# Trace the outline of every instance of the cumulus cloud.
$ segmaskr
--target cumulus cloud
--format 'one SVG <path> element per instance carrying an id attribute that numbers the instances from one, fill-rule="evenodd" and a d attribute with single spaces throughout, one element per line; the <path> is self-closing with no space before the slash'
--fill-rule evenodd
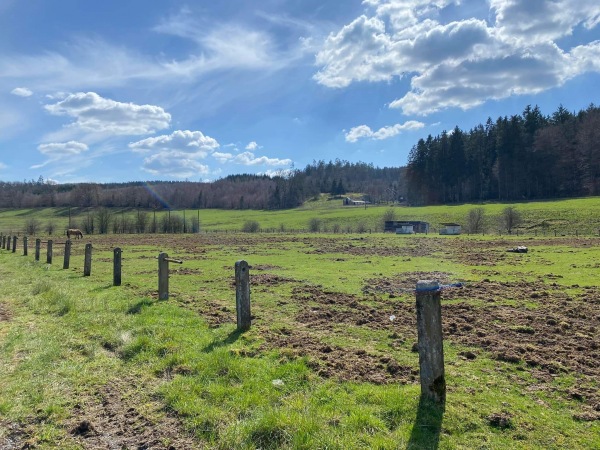
<path id="1" fill-rule="evenodd" d="M 138 153 L 153 153 L 144 159 L 142 169 L 156 175 L 160 174 L 178 178 L 189 178 L 195 175 L 209 174 L 209 167 L 199 162 L 219 148 L 219 144 L 214 138 L 205 135 L 200 131 L 178 130 L 169 135 L 165 135 L 147 138 L 139 141 L 130 143 L 129 148 Z"/>
<path id="2" fill-rule="evenodd" d="M 158 130 L 168 128 L 172 117 L 162 107 L 151 105 L 139 105 L 132 103 L 124 103 L 102 97 L 95 92 L 79 93 L 71 94 L 62 100 L 50 105 L 46 105 L 45 109 L 53 115 L 69 116 L 76 119 L 69 125 L 88 132 L 107 133 L 121 135 L 140 135 L 152 133 Z"/>
<path id="3" fill-rule="evenodd" d="M 42 144 L 38 146 L 38 150 L 43 154 L 57 158 L 65 156 L 82 154 L 81 153 L 88 150 L 88 146 L 84 143 L 79 142 L 75 141 L 70 141 L 65 143 L 52 143 Z"/>
<path id="4" fill-rule="evenodd" d="M 245 148 L 246 150 L 253 151 L 257 150 L 259 148 L 258 144 L 254 141 L 251 141 Z"/>
<path id="5" fill-rule="evenodd" d="M 17 87 L 10 92 L 14 95 L 22 97 L 28 97 L 34 94 L 33 93 L 30 89 L 29 89 L 25 87 Z"/>
<path id="6" fill-rule="evenodd" d="M 288 159 L 270 158 L 265 156 L 257 157 L 251 152 L 247 151 L 235 156 L 232 161 L 238 164 L 250 166 L 260 165 L 275 166 L 286 166 L 292 164 L 292 160 Z"/>
<path id="7" fill-rule="evenodd" d="M 201 163 L 195 158 L 184 152 L 175 152 L 162 151 L 145 158 L 143 162 L 143 170 L 154 175 L 167 176 L 183 179 L 201 175 L 209 174 L 209 167 Z"/>
<path id="8" fill-rule="evenodd" d="M 143 140 L 135 142 L 129 144 L 129 148 L 138 152 L 165 151 L 173 151 L 186 152 L 194 155 L 199 158 L 204 158 L 215 149 L 219 147 L 219 143 L 214 138 L 205 135 L 200 131 L 178 130 L 171 134 L 147 138 Z"/>
<path id="9" fill-rule="evenodd" d="M 366 12 L 329 36 L 316 56 L 316 63 L 320 68 L 313 77 L 318 83 L 333 88 L 343 88 L 355 82 L 373 82 L 390 81 L 395 78 L 410 77 L 411 89 L 390 103 L 390 107 L 402 109 L 402 113 L 423 115 L 451 107 L 471 108 L 489 99 L 501 99 L 513 95 L 537 93 L 558 86 L 587 71 L 600 71 L 597 61 L 598 41 L 585 43 L 573 48 L 561 48 L 558 40 L 573 33 L 578 25 L 590 30 L 600 25 L 600 3 L 583 0 L 490 0 L 489 15 L 443 22 L 445 8 L 452 4 L 461 5 L 461 0 L 365 0 Z M 353 130 L 357 137 L 372 137 L 369 129 L 363 127 Z"/>
<path id="10" fill-rule="evenodd" d="M 279 167 L 277 166 L 288 166 L 292 164 L 292 160 L 288 159 L 270 158 L 266 156 L 261 156 L 257 157 L 254 153 L 248 151 L 234 155 L 230 153 L 224 153 L 216 152 L 211 155 L 221 163 L 231 163 L 249 166 L 258 166 L 258 165 Z"/>
<path id="11" fill-rule="evenodd" d="M 376 131 L 373 131 L 368 125 L 361 125 L 351 128 L 350 131 L 345 134 L 345 139 L 347 142 L 354 143 L 360 139 L 365 138 L 376 140 L 384 140 L 395 136 L 406 130 L 413 130 L 423 128 L 425 124 L 418 121 L 408 121 L 403 124 L 397 124 L 390 126 L 383 127 Z"/>

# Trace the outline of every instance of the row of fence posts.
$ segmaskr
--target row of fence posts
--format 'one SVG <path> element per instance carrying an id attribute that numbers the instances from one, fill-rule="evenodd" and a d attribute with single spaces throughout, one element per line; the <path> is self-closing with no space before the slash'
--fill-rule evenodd
<path id="1" fill-rule="evenodd" d="M 440 286 L 437 281 L 418 281 L 416 288 L 416 307 L 420 374 L 421 396 L 437 403 L 445 403 L 446 389 L 444 367 Z M 237 330 L 241 332 L 249 330 L 251 326 L 250 277 L 250 267 L 245 260 L 240 260 L 235 263 L 236 308 Z M 158 300 L 169 300 L 169 263 L 183 264 L 182 260 L 170 258 L 167 253 L 161 252 L 158 257 Z M 113 250 L 113 286 L 121 286 L 122 250 L 118 247 Z M 53 240 L 43 241 L 36 239 L 35 250 L 35 260 L 39 262 L 41 243 L 47 243 L 47 263 L 52 265 L 52 256 Z M 92 244 L 88 243 L 85 247 L 84 270 L 84 276 L 91 276 Z M 17 236 L 12 237 L 12 248 L 10 244 L 10 237 L 1 236 L 2 248 L 16 252 Z M 68 269 L 70 264 L 71 240 L 66 240 L 65 247 L 63 269 Z M 24 249 L 23 255 L 27 257 L 27 236 L 23 238 Z"/>

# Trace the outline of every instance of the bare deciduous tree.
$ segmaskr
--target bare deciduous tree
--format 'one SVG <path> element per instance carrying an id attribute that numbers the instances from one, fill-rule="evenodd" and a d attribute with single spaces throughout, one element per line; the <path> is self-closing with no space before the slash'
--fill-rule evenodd
<path id="1" fill-rule="evenodd" d="M 513 206 L 507 206 L 502 212 L 500 216 L 500 223 L 503 228 L 510 234 L 511 234 L 514 228 L 519 226 L 522 222 L 522 216 L 520 212 Z"/>
<path id="2" fill-rule="evenodd" d="M 469 210 L 466 220 L 466 231 L 469 233 L 479 233 L 485 231 L 485 210 L 481 207 L 477 207 Z"/>

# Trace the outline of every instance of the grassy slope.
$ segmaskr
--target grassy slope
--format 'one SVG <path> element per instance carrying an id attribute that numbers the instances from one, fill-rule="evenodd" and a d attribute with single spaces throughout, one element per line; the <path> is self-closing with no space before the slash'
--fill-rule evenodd
<path id="1" fill-rule="evenodd" d="M 69 433 L 80 418 L 76 412 L 93 403 L 106 383 L 118 383 L 134 409 L 157 424 L 164 420 L 165 409 L 175 411 L 190 434 L 210 448 L 436 448 L 587 448 L 600 447 L 600 423 L 573 420 L 579 402 L 565 399 L 552 389 L 529 393 L 527 386 L 534 381 L 522 365 L 496 361 L 475 349 L 480 356 L 472 362 L 457 355 L 470 349 L 451 343 L 445 344 L 449 398 L 445 412 L 419 403 L 416 383 L 383 385 L 329 380 L 316 376 L 309 358 L 295 358 L 288 349 L 261 351 L 265 332 L 295 327 L 294 283 L 252 288 L 256 326 L 249 332 L 238 336 L 231 321 L 214 329 L 206 319 L 206 305 L 233 316 L 232 270 L 234 261 L 245 256 L 253 266 L 274 266 L 277 274 L 335 292 L 358 294 L 369 277 L 397 277 L 403 271 L 450 273 L 453 280 L 534 280 L 549 273 L 563 274 L 556 282 L 575 294 L 581 290 L 572 285 L 599 286 L 596 263 L 600 258 L 600 247 L 575 248 L 558 238 L 557 244 L 531 241 L 535 251 L 523 257 L 517 265 L 509 259 L 490 269 L 455 262 L 443 251 L 432 256 L 394 257 L 368 257 L 332 251 L 316 252 L 313 235 L 299 236 L 299 240 L 278 245 L 265 236 L 233 236 L 231 241 L 208 241 L 197 247 L 195 236 L 161 237 L 143 243 L 137 235 L 115 237 L 124 250 L 124 287 L 110 287 L 112 242 L 93 236 L 95 261 L 92 278 L 81 278 L 82 246 L 74 246 L 71 270 L 63 271 L 58 263 L 50 267 L 0 249 L 0 278 L 7 289 L 0 290 L 0 318 L 0 444 L 7 434 L 6 424 L 19 424 L 29 442 L 40 448 L 80 448 L 80 442 Z M 361 217 L 378 220 L 385 208 L 323 210 L 318 201 L 299 210 L 268 213 L 203 210 L 203 225 L 218 228 L 254 218 L 266 226 L 303 227 L 316 213 L 333 221 Z M 410 351 L 411 339 L 391 349 L 388 332 L 339 325 L 337 334 L 319 336 L 325 343 L 355 351 L 359 349 L 390 354 L 402 364 L 418 369 L 418 358 Z M 517 205 L 537 220 L 557 220 L 557 210 L 577 223 L 586 223 L 590 219 L 574 217 L 578 210 L 599 212 L 598 199 Z M 183 259 L 192 276 L 176 273 L 171 276 L 172 301 L 154 301 L 156 254 L 161 249 Z M 406 218 L 447 221 L 464 215 L 471 205 L 410 209 L 416 215 Z M 404 248 L 419 239 L 424 246 L 429 238 L 382 236 L 352 237 L 356 245 Z M 512 414 L 512 426 L 503 430 L 488 425 L 488 416 L 507 411 Z M 564 392 L 576 383 L 572 375 L 565 374 L 553 380 L 553 388 Z M 2 213 L 0 229 L 10 220 L 21 220 L 34 212 Z M 497 244 L 501 249 L 521 242 L 518 237 L 510 237 Z M 344 246 L 348 236 L 322 236 Z M 468 237 L 447 237 L 448 242 L 471 242 Z M 487 205 L 491 214 L 503 205 Z M 528 308 L 544 307 L 530 299 Z M 411 295 L 393 301 L 412 302 Z M 284 386 L 274 385 L 272 380 L 284 380 Z M 42 217 L 49 217 L 55 211 L 45 210 Z"/>
<path id="2" fill-rule="evenodd" d="M 333 224 L 339 224 L 343 232 L 348 227 L 355 229 L 357 223 L 362 222 L 373 231 L 380 229 L 382 216 L 389 208 L 385 206 L 353 207 L 343 207 L 340 199 L 328 200 L 324 194 L 317 200 L 309 201 L 299 209 L 278 211 L 236 210 L 200 210 L 201 227 L 206 230 L 240 230 L 246 220 L 257 220 L 263 229 L 307 229 L 309 220 L 316 217 L 322 219 L 326 226 L 331 231 Z M 524 221 L 520 231 L 542 231 L 545 224 L 550 232 L 556 230 L 560 233 L 573 234 L 577 231 L 583 234 L 598 234 L 600 227 L 600 197 L 572 199 L 538 202 L 518 203 L 513 205 L 522 213 Z M 443 222 L 455 222 L 464 224 L 469 210 L 475 207 L 483 207 L 487 218 L 487 226 L 490 231 L 498 231 L 497 218 L 506 204 L 495 203 L 481 205 L 465 204 L 452 206 L 398 207 L 393 208 L 397 219 L 429 221 L 435 229 Z M 27 219 L 37 218 L 43 228 L 48 222 L 53 222 L 59 235 L 68 225 L 68 208 L 45 208 L 43 209 L 5 210 L 0 211 L 0 232 L 13 233 L 22 231 Z M 85 209 L 72 208 L 72 220 L 76 223 L 80 222 L 87 213 Z M 188 221 L 197 216 L 197 210 L 188 210 L 185 217 Z M 129 210 L 125 212 L 132 220 L 137 212 Z M 157 212 L 156 216 L 158 222 L 165 212 Z M 119 215 L 121 210 L 115 208 L 114 212 Z M 182 211 L 171 213 L 183 216 Z M 150 210 L 149 217 L 154 214 Z"/>

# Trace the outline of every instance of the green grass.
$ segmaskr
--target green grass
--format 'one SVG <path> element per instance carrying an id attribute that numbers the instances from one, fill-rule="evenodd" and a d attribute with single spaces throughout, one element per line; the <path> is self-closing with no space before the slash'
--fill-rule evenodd
<path id="1" fill-rule="evenodd" d="M 380 231 L 382 226 L 382 217 L 390 206 L 344 207 L 341 199 L 329 200 L 324 194 L 317 199 L 306 202 L 302 207 L 290 210 L 270 211 L 246 210 L 221 210 L 207 209 L 199 210 L 201 229 L 212 231 L 240 231 L 245 221 L 257 221 L 263 230 L 307 230 L 311 219 L 320 218 L 326 230 L 331 231 L 337 226 L 341 232 L 355 231 L 359 223 L 372 232 Z M 554 235 L 554 233 L 572 235 L 576 233 L 597 235 L 599 231 L 598 218 L 600 214 L 600 198 L 596 197 L 532 202 L 512 203 L 522 215 L 524 222 L 517 230 L 521 233 Z M 507 204 L 497 203 L 465 204 L 446 206 L 408 207 L 392 207 L 397 220 L 420 220 L 429 222 L 436 231 L 443 222 L 454 222 L 465 225 L 468 211 L 476 207 L 484 208 L 486 219 L 486 229 L 491 233 L 497 234 L 499 229 L 498 217 Z M 49 222 L 55 225 L 55 234 L 63 234 L 69 223 L 69 208 L 43 208 L 42 209 L 0 210 L 0 232 L 11 234 L 22 232 L 27 221 L 33 217 L 39 222 L 41 235 Z M 94 208 L 71 208 L 71 219 L 73 224 L 79 224 L 89 214 L 93 214 Z M 111 208 L 113 217 L 126 217 L 133 221 L 138 210 Z M 155 216 L 158 223 L 168 213 L 164 211 L 147 211 L 151 222 Z M 185 210 L 186 220 L 198 217 L 198 210 Z M 183 210 L 170 213 L 183 218 Z"/>
<path id="2" fill-rule="evenodd" d="M 310 234 L 292 235 L 221 233 L 213 235 L 151 236 L 122 235 L 90 236 L 95 251 L 91 278 L 82 278 L 83 242 L 74 243 L 70 269 L 63 271 L 59 245 L 52 267 L 32 259 L 0 249 L 0 312 L 9 311 L 0 322 L 0 427 L 17 423 L 35 448 L 81 448 L 71 431 L 80 408 L 94 403 L 105 385 L 118 384 L 130 407 L 160 423 L 170 411 L 197 442 L 209 448 L 383 448 L 587 449 L 600 447 L 600 422 L 576 420 L 582 403 L 563 394 L 580 383 L 580 374 L 564 371 L 538 391 L 528 389 L 538 383 L 526 364 L 499 361 L 480 348 L 471 348 L 447 339 L 445 349 L 448 398 L 444 409 L 420 401 L 418 379 L 384 384 L 326 378 L 318 374 L 315 356 L 288 346 L 270 348 L 269 339 L 290 330 L 336 348 L 389 357 L 416 372 L 419 356 L 410 350 L 416 333 L 399 325 L 394 337 L 388 328 L 371 328 L 344 322 L 344 314 L 352 312 L 345 302 L 329 306 L 340 314 L 332 317 L 332 327 L 301 324 L 296 317 L 306 306 L 317 309 L 327 307 L 302 292 L 308 288 L 356 299 L 360 307 L 394 311 L 415 301 L 411 293 L 363 295 L 362 290 L 369 279 L 395 280 L 410 272 L 447 273 L 451 281 L 466 280 L 475 286 L 483 280 L 556 282 L 569 295 L 579 294 L 585 286 L 600 287 L 595 264 L 600 258 L 598 239 L 537 238 L 526 242 L 532 251 L 522 256 L 504 252 L 521 241 L 520 237 L 463 237 Z M 234 262 L 248 259 L 253 277 L 265 277 L 265 282 L 252 285 L 254 323 L 250 331 L 240 334 L 235 329 Z M 316 204 L 302 210 L 274 213 L 206 211 L 204 222 L 227 230 L 230 221 L 257 220 L 263 224 L 285 223 L 291 228 L 320 211 Z M 171 265 L 170 301 L 156 301 L 156 257 L 161 250 L 185 261 L 182 266 Z M 112 247 L 123 247 L 123 287 L 112 287 Z M 495 298 L 496 304 L 544 310 L 544 298 Z M 339 207 L 320 217 L 347 221 L 350 214 L 371 214 L 374 221 L 385 209 L 349 210 Z M 494 266 L 456 258 L 458 250 L 472 247 L 475 254 L 494 259 Z M 478 308 L 488 305 L 488 299 L 469 298 L 468 291 L 447 304 L 468 304 Z M 417 217 L 445 217 L 444 207 L 413 209 Z M 532 326 L 505 324 L 508 331 L 530 337 Z M 597 211 L 589 199 L 571 201 L 573 210 L 585 202 L 588 210 Z M 500 414 L 509 418 L 499 426 L 490 418 Z M 468 350 L 478 354 L 474 360 L 459 356 Z M 460 215 L 471 206 L 450 207 Z M 531 213 L 551 217 L 553 210 Z M 389 249 L 388 253 L 376 255 L 372 249 Z M 159 409 L 148 406 L 158 401 Z"/>

